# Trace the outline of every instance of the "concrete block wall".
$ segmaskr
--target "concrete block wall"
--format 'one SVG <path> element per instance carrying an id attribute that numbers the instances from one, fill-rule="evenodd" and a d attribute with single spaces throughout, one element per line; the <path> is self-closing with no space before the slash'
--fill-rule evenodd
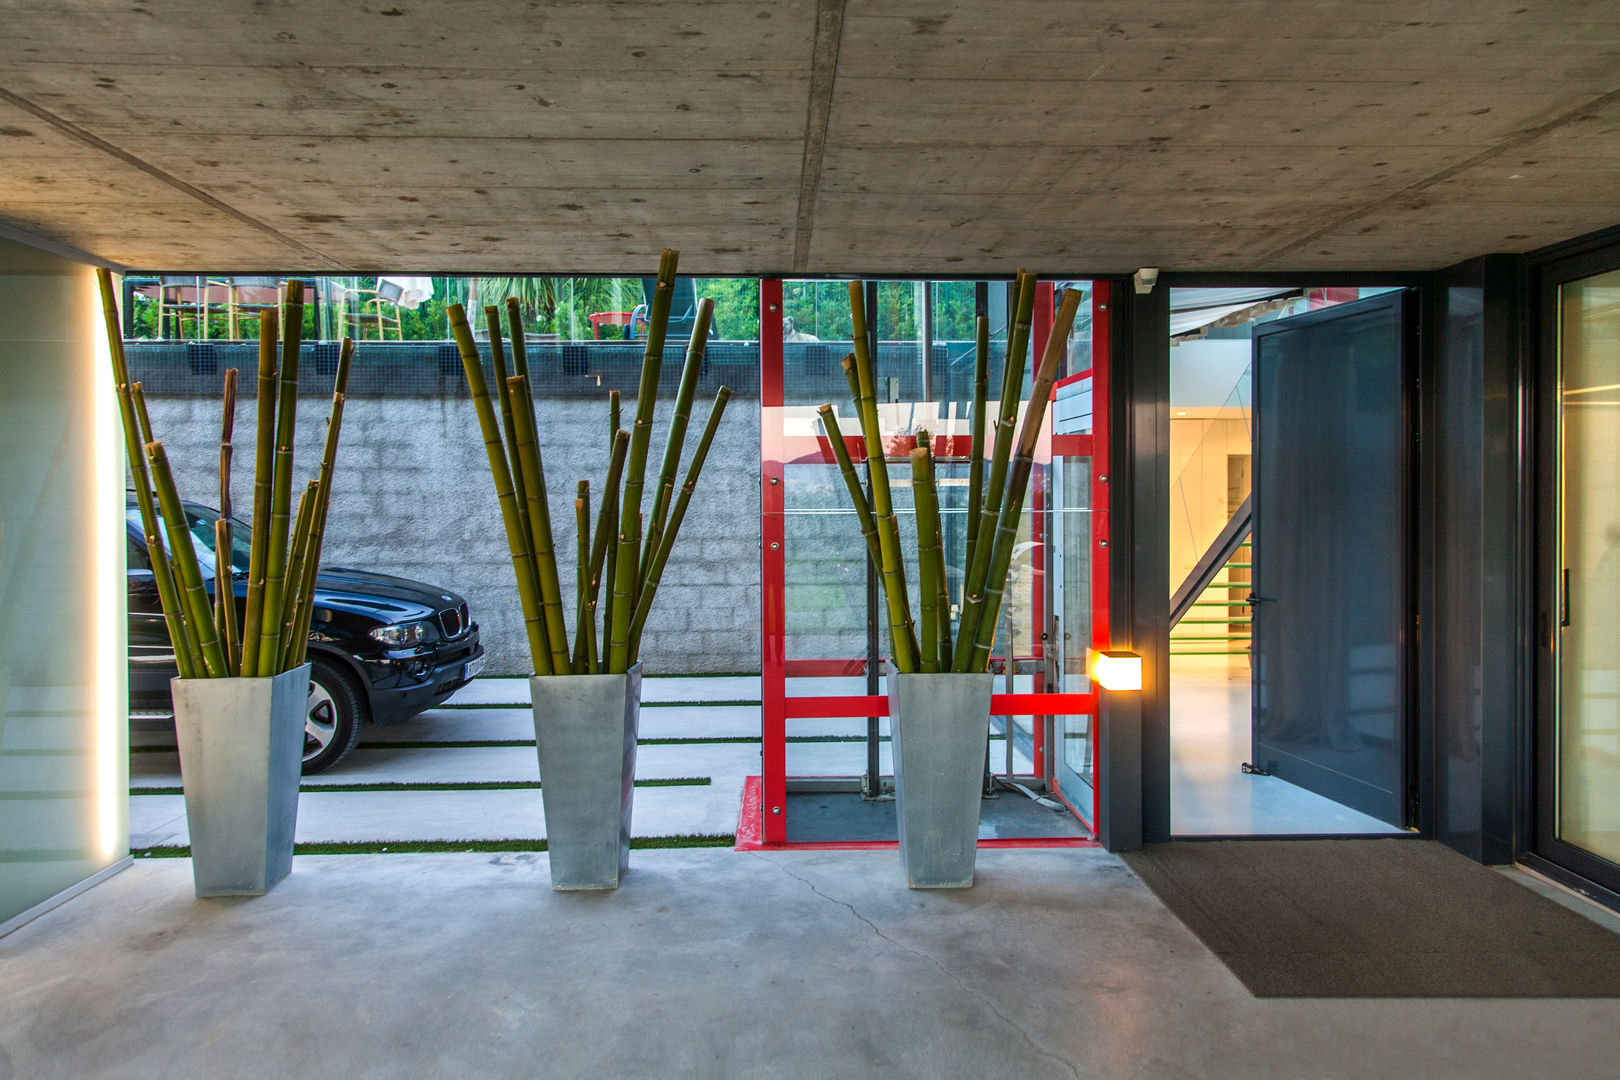
<path id="1" fill-rule="evenodd" d="M 489 655 L 488 672 L 521 676 L 532 669 L 506 540 L 482 441 L 470 397 L 352 397 L 346 404 L 323 564 L 380 571 L 443 586 L 466 596 Z M 642 655 L 650 673 L 756 672 L 760 669 L 759 604 L 759 411 L 757 398 L 732 397 L 716 437 L 643 636 Z M 573 398 L 545 399 L 536 407 L 565 597 L 572 595 L 575 541 L 572 501 L 578 479 L 592 482 L 593 518 L 608 460 L 609 428 L 606 394 L 600 401 Z M 217 506 L 220 403 L 215 396 L 149 398 L 155 437 L 165 443 L 183 498 Z M 255 407 L 250 386 L 239 393 L 232 486 L 236 517 L 251 519 Z M 330 399 L 312 396 L 300 398 L 294 476 L 312 477 L 318 466 Z M 660 401 L 649 457 L 646 505 L 650 509 L 671 404 Z M 695 405 L 683 471 L 708 412 L 709 401 Z M 626 427 L 634 415 L 634 400 L 626 397 L 622 408 Z M 572 641 L 574 613 L 566 611 Z"/>

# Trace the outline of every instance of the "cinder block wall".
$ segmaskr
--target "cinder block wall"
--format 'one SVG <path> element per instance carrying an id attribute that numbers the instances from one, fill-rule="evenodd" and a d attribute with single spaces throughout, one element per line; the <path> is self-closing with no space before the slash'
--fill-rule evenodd
<path id="1" fill-rule="evenodd" d="M 489 673 L 519 675 L 532 671 L 507 544 L 471 399 L 456 397 L 353 398 L 347 401 L 323 564 L 375 570 L 442 585 L 466 596 L 489 654 Z M 731 398 L 644 633 L 642 655 L 651 674 L 759 671 L 759 413 L 757 397 Z M 601 400 L 547 399 L 539 403 L 540 434 L 565 595 L 572 595 L 575 541 L 572 501 L 577 480 L 590 479 L 594 512 L 608 461 L 609 425 L 605 393 Z M 220 403 L 215 397 L 166 397 L 149 399 L 155 436 L 165 443 L 184 498 L 217 506 Z M 255 410 L 251 386 L 239 393 L 232 489 L 237 518 L 250 520 Z M 318 465 L 330 399 L 301 397 L 295 457 L 296 476 L 313 477 Z M 646 504 L 649 510 L 671 405 L 660 401 L 649 459 Z M 710 404 L 700 400 L 694 407 L 686 461 L 695 445 Z M 624 424 L 634 416 L 634 401 L 623 401 Z M 572 641 L 573 611 L 566 612 Z"/>

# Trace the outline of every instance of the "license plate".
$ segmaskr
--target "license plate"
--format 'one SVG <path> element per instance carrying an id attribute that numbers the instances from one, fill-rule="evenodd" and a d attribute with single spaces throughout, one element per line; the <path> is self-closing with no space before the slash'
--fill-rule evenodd
<path id="1" fill-rule="evenodd" d="M 465 664 L 463 677 L 464 681 L 469 681 L 476 677 L 484 668 L 488 656 L 481 656 Z"/>

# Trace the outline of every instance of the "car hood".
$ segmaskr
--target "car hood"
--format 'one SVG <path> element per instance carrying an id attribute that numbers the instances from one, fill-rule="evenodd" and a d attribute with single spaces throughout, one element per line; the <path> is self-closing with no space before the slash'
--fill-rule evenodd
<path id="1" fill-rule="evenodd" d="M 419 581 L 353 568 L 323 568 L 317 576 L 315 602 L 317 606 L 341 610 L 373 618 L 380 622 L 390 623 L 430 617 L 441 610 L 458 606 L 464 601 L 460 595 Z"/>

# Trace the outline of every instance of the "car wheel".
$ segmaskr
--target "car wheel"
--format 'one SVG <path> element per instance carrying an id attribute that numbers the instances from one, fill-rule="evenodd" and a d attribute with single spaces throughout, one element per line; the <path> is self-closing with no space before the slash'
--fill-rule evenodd
<path id="1" fill-rule="evenodd" d="M 340 761 L 358 742 L 363 727 L 364 707 L 353 679 L 331 661 L 314 657 L 311 667 L 302 772 L 306 775 L 323 771 Z"/>

